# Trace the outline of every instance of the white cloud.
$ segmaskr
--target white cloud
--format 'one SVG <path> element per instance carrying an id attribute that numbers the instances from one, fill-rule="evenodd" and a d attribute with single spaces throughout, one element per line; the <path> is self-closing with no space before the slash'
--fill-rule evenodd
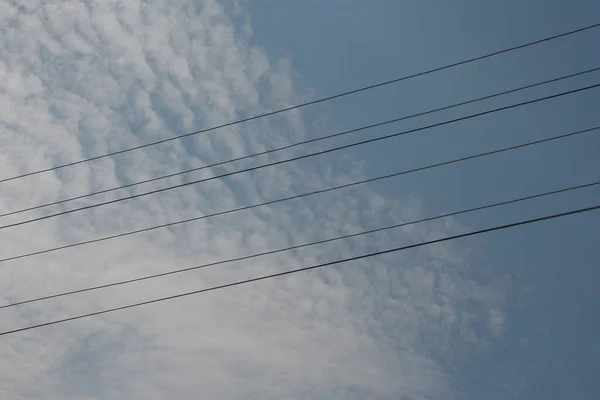
<path id="1" fill-rule="evenodd" d="M 504 313 L 502 311 L 495 309 L 491 309 L 489 312 L 489 317 L 488 324 L 489 328 L 496 336 L 500 336 L 504 332 L 506 328 L 506 322 Z"/>
<path id="2" fill-rule="evenodd" d="M 451 243 L 441 245 L 135 309 L 8 336 L 0 340 L 0 385 L 4 399 L 144 399 L 204 397 L 229 399 L 378 398 L 451 398 L 455 389 L 443 363 L 461 357 L 487 339 L 478 331 L 498 309 L 483 286 L 468 279 L 468 249 Z M 0 168 L 5 177 L 207 127 L 303 100 L 293 82 L 292 64 L 286 59 L 274 59 L 252 42 L 250 22 L 236 27 L 227 10 L 243 14 L 241 2 L 228 9 L 214 1 L 86 1 L 16 2 L 0 0 L 1 32 L 0 69 Z M 233 257 L 361 230 L 421 216 L 418 199 L 391 199 L 370 185 L 105 242 L 7 263 L 0 269 L 0 289 L 4 303 Z M 0 256 L 4 257 L 249 204 L 362 178 L 361 161 L 340 157 L 314 160 L 178 190 L 0 232 Z M 301 112 L 250 123 L 64 170 L 1 184 L 0 211 L 8 211 L 245 154 L 305 137 Z M 302 250 L 75 297 L 2 310 L 0 329 L 5 330 L 63 317 L 353 255 L 444 235 L 462 228 L 453 220 Z M 192 178 L 213 175 L 208 171 L 199 171 Z M 2 218 L 3 225 L 23 217 Z M 169 184 L 183 181 L 181 177 L 169 179 Z M 144 185 L 144 190 L 168 184 Z M 262 162 L 283 156 L 261 157 Z"/>

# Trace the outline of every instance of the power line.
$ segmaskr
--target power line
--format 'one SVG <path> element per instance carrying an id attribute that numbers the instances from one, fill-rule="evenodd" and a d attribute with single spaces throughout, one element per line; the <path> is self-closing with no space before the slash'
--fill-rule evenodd
<path id="1" fill-rule="evenodd" d="M 523 220 L 513 223 L 503 225 L 499 225 L 489 228 L 447 237 L 399 247 L 334 261 L 310 266 L 283 272 L 271 274 L 207 288 L 159 298 L 155 299 L 107 309 L 43 323 L 6 331 L 0 332 L 0 336 L 3 336 L 25 331 L 81 319 L 133 308 L 161 302 L 236 286 L 284 276 L 330 266 L 382 255 L 388 254 L 419 247 L 477 235 L 506 229 L 525 225 L 572 215 L 593 211 L 600 209 L 600 205 L 578 209 L 565 212 L 552 214 L 532 219 Z"/>
<path id="2" fill-rule="evenodd" d="M 0 226 L 0 230 L 23 225 L 94 208 L 100 207 L 163 192 L 201 183 L 256 170 L 292 162 L 338 151 L 366 144 L 389 139 L 408 134 L 454 123 L 514 108 L 568 95 L 600 87 L 600 84 L 596 84 L 549 96 L 543 97 L 490 110 L 418 128 L 403 131 L 346 145 L 340 146 L 325 150 L 270 163 L 243 169 L 227 173 L 180 184 L 136 194 L 121 198 L 80 207 L 26 220 Z"/>
<path id="3" fill-rule="evenodd" d="M 590 69 L 551 79 L 534 83 L 465 101 L 426 111 L 381 122 L 357 128 L 302 141 L 276 148 L 219 162 L 161 176 L 93 192 L 22 209 L 1 214 L 0 217 L 14 215 L 43 208 L 70 202 L 101 194 L 103 194 L 144 184 L 168 178 L 223 165 L 243 160 L 273 153 L 299 146 L 349 134 L 406 120 L 450 109 L 520 91 L 579 76 L 598 71 L 600 67 Z"/>
<path id="4" fill-rule="evenodd" d="M 105 158 L 176 140 L 191 136 L 200 134 L 278 114 L 316 104 L 351 95 L 361 92 L 396 83 L 406 80 L 430 74 L 454 67 L 478 61 L 498 55 L 525 48 L 592 29 L 600 26 L 600 23 L 591 25 L 548 37 L 530 42 L 461 61 L 394 79 L 367 86 L 311 101 L 250 117 L 189 133 L 168 138 L 92 157 L 27 173 L 21 174 L 16 176 L 0 179 L 1 183 L 64 168 Z"/>
<path id="5" fill-rule="evenodd" d="M 600 125 L 592 128 L 576 131 L 526 143 L 464 157 L 456 159 L 393 173 L 377 177 L 349 183 L 328 188 L 297 195 L 286 197 L 265 202 L 200 216 L 150 227 L 75 243 L 66 245 L 0 259 L 0 263 L 48 253 L 69 248 L 90 244 L 150 231 L 214 217 L 274 204 L 296 199 L 356 186 L 377 181 L 421 171 L 440 167 L 504 152 L 538 144 L 581 134 L 593 131 L 600 129 Z"/>
<path id="6" fill-rule="evenodd" d="M 593 182 L 569 187 L 517 198 L 476 207 L 446 213 L 439 215 L 406 222 L 346 235 L 287 247 L 239 257 L 219 261 L 171 271 L 105 284 L 60 293 L 31 299 L 0 306 L 0 309 L 13 307 L 82 293 L 102 289 L 124 285 L 128 284 L 182 273 L 214 266 L 226 264 L 298 249 L 332 242 L 403 227 L 416 224 L 488 209 L 529 200 L 591 187 L 600 185 L 600 180 Z"/>

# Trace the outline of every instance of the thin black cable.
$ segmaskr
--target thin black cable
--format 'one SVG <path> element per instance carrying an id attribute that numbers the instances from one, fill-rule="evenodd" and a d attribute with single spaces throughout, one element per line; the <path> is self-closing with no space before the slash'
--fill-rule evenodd
<path id="1" fill-rule="evenodd" d="M 101 194 L 103 194 L 144 184 L 164 179 L 231 163 L 247 159 L 281 151 L 295 147 L 357 132 L 434 113 L 466 105 L 543 85 L 598 71 L 600 67 L 596 67 L 591 69 L 547 80 L 492 94 L 434 109 L 373 124 L 349 130 L 302 141 L 276 148 L 219 162 L 161 176 L 93 192 L 47 203 L 1 214 L 0 217 L 14 215 L 47 207 L 66 203 Z"/>
<path id="2" fill-rule="evenodd" d="M 538 144 L 581 134 L 600 129 L 600 126 L 592 128 L 572 132 L 526 143 L 495 150 L 464 157 L 452 160 L 385 175 L 319 190 L 269 201 L 265 202 L 200 216 L 150 227 L 85 241 L 71 244 L 0 259 L 0 263 L 48 253 L 65 249 L 113 239 L 132 235 L 153 230 L 177 225 L 228 214 L 300 198 L 351 187 L 386 179 L 416 172 L 435 168 L 504 152 Z"/>
<path id="3" fill-rule="evenodd" d="M 278 273 L 271 274 L 207 288 L 159 298 L 155 299 L 107 309 L 43 323 L 6 331 L 0 332 L 0 336 L 3 336 L 20 332 L 58 324 L 81 319 L 133 308 L 156 303 L 231 287 L 265 280 L 344 263 L 405 250 L 472 236 L 554 219 L 577 214 L 593 211 L 600 209 L 600 205 L 588 207 L 526 220 L 522 220 L 517 222 L 469 232 L 414 244 L 366 254 L 311 266 Z"/>
<path id="4" fill-rule="evenodd" d="M 600 87 L 600 83 L 560 93 L 490 110 L 422 127 L 399 132 L 346 145 L 340 146 L 325 150 L 274 162 L 252 167 L 180 184 L 136 194 L 121 198 L 80 207 L 26 220 L 0 226 L 0 230 L 23 225 L 94 208 L 100 207 L 129 200 L 193 185 L 257 170 L 326 154 L 366 144 L 389 139 L 400 136 L 462 121 L 493 113 L 527 105 L 584 91 Z"/>
<path id="5" fill-rule="evenodd" d="M 332 242 L 403 227 L 416 224 L 464 214 L 506 205 L 557 194 L 600 185 L 600 180 L 593 182 L 550 191 L 513 199 L 447 213 L 439 215 L 406 222 L 346 235 L 287 247 L 239 257 L 209 263 L 181 269 L 110 283 L 64 292 L 17 302 L 0 306 L 0 309 L 13 307 L 81 293 L 143 281 L 182 273 L 214 266 L 226 264 L 298 249 Z"/>
<path id="6" fill-rule="evenodd" d="M 172 137 L 125 149 L 68 163 L 39 170 L 7 178 L 0 179 L 0 183 L 22 178 L 67 167 L 93 161 L 140 149 L 199 134 L 270 116 L 339 98 L 410 79 L 481 60 L 513 51 L 571 35 L 595 28 L 600 26 L 600 22 L 588 26 L 552 36 L 490 53 L 480 56 L 417 73 L 341 93 L 315 100 L 250 117 L 189 133 Z"/>

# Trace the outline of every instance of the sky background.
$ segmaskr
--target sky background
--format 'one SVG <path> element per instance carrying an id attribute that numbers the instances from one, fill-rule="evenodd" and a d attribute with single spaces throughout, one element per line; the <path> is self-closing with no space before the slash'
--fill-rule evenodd
<path id="1" fill-rule="evenodd" d="M 597 308 L 599 213 L 585 214 L 446 243 L 0 337 L 0 397 L 8 399 L 152 399 L 175 398 L 264 399 L 596 399 L 600 394 L 596 370 L 600 351 Z M 41 1 L 0 1 L 0 179 L 192 131 L 470 58 L 598 22 L 598 1 L 270 1 Z M 294 245 L 597 180 L 600 169 L 600 131 L 343 190 L 0 264 L 0 300 L 2 304 Z M 7 257 L 243 206 L 461 157 L 599 125 L 599 91 L 593 90 L 322 156 L 0 231 L 0 259 Z M 523 50 L 295 111 L 95 162 L 0 184 L 0 213 L 157 176 L 430 109 L 600 66 L 599 28 Z M 0 309 L 0 331 L 323 262 L 595 204 L 600 194 L 595 188 L 197 271 L 24 306 Z M 598 72 L 503 97 L 269 155 L 44 210 L 2 218 L 1 225 L 75 207 L 429 124 L 600 82 Z"/>

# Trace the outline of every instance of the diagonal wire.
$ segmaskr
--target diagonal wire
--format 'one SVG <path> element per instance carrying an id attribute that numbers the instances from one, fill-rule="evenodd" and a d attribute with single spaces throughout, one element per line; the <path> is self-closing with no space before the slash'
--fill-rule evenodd
<path id="1" fill-rule="evenodd" d="M 150 227 L 75 243 L 66 245 L 0 259 L 0 263 L 48 253 L 65 249 L 104 241 L 177 225 L 205 219 L 274 204 L 296 199 L 347 188 L 416 172 L 440 167 L 504 152 L 581 134 L 593 131 L 600 129 L 600 125 L 592 128 L 576 131 L 526 143 L 477 154 L 439 163 L 397 172 L 373 178 L 366 179 L 328 188 L 282 198 L 214 213 L 172 222 Z"/>
<path id="2" fill-rule="evenodd" d="M 239 174 L 309 158 L 375 142 L 385 140 L 415 132 L 427 130 L 436 127 L 447 125 L 466 120 L 535 103 L 568 95 L 573 94 L 600 87 L 600 83 L 580 88 L 515 104 L 494 109 L 418 128 L 403 131 L 379 137 L 365 140 L 346 145 L 340 146 L 325 150 L 270 163 L 252 167 L 180 184 L 136 194 L 121 198 L 80 207 L 26 220 L 0 226 L 0 230 L 23 225 L 77 212 L 104 206 L 180 188 Z"/>
<path id="3" fill-rule="evenodd" d="M 320 141 L 386 125 L 454 108 L 517 92 L 555 82 L 591 73 L 600 70 L 600 66 L 582 71 L 547 80 L 542 81 L 484 96 L 461 102 L 413 114 L 348 130 L 301 141 L 280 147 L 230 159 L 215 163 L 185 170 L 123 185 L 84 194 L 47 203 L 0 214 L 0 217 L 14 215 L 43 208 L 66 203 L 97 195 L 111 192 L 181 175 L 228 164 L 239 161 L 273 153 L 303 145 Z"/>
<path id="4" fill-rule="evenodd" d="M 166 272 L 99 285 L 76 290 L 68 291 L 46 296 L 34 298 L 0 306 L 0 309 L 13 307 L 87 292 L 163 277 L 206 268 L 265 256 L 298 249 L 332 242 L 389 230 L 416 224 L 445 218 L 502 206 L 521 202 L 529 200 L 596 186 L 600 185 L 600 180 L 593 182 L 564 188 L 513 199 L 446 213 L 430 217 L 419 219 L 378 228 L 345 235 L 277 249 L 249 255 L 228 259 Z"/>
<path id="5" fill-rule="evenodd" d="M 334 95 L 292 106 L 250 117 L 193 132 L 164 139 L 88 158 L 14 176 L 6 178 L 0 179 L 0 183 L 14 180 L 72 166 L 97 160 L 172 141 L 243 123 L 301 108 L 366 91 L 418 77 L 430 74 L 458 66 L 474 62 L 502 54 L 525 48 L 599 27 L 600 23 L 596 23 L 584 27 L 530 42 L 496 51 L 480 56 L 457 62 L 394 79 L 363 87 Z"/>
<path id="6" fill-rule="evenodd" d="M 503 225 L 499 225 L 489 228 L 427 241 L 362 255 L 314 265 L 278 273 L 271 274 L 202 289 L 130 304 L 79 315 L 6 331 L 0 332 L 0 336 L 4 336 L 17 333 L 90 317 L 111 313 L 157 303 L 227 288 L 294 274 L 363 259 L 397 252 L 429 245 L 487 233 L 521 226 L 564 217 L 599 210 L 600 205 L 590 207 L 577 209 L 565 212 L 552 214 L 532 219 L 524 220 L 513 223 Z"/>

